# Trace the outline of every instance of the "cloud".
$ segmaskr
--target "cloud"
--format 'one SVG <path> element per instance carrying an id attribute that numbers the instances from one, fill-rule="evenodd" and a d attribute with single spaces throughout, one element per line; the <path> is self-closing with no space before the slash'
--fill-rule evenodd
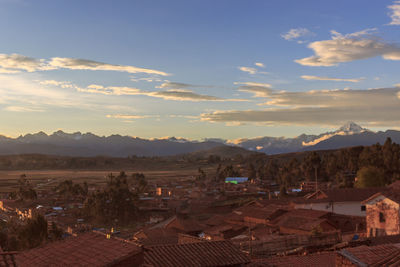
<path id="1" fill-rule="evenodd" d="M 101 85 L 91 84 L 85 88 L 75 87 L 78 91 L 88 93 L 92 93 L 108 95 L 118 95 L 116 96 L 125 95 L 140 95 L 143 93 L 140 89 L 128 87 L 115 87 L 111 86 L 109 87 L 105 87 Z"/>
<path id="2" fill-rule="evenodd" d="M 261 68 L 265 68 L 265 67 L 264 63 L 259 62 L 255 62 L 254 65 Z"/>
<path id="3" fill-rule="evenodd" d="M 308 75 L 302 75 L 301 78 L 305 80 L 312 80 L 329 81 L 346 82 L 351 82 L 356 83 L 361 81 L 365 79 L 366 78 L 339 78 L 323 77 Z"/>
<path id="4" fill-rule="evenodd" d="M 270 88 L 272 87 L 270 84 L 266 83 L 246 82 L 234 82 L 234 84 L 239 85 L 243 85 L 238 87 L 238 91 L 242 92 L 251 93 L 253 94 L 253 97 L 267 97 L 274 91 Z"/>
<path id="5" fill-rule="evenodd" d="M 234 82 L 235 85 L 241 85 L 252 86 L 256 86 L 270 88 L 273 86 L 271 84 L 265 83 L 249 82 Z"/>
<path id="6" fill-rule="evenodd" d="M 44 112 L 45 110 L 40 108 L 36 108 L 21 106 L 8 106 L 3 109 L 4 111 L 17 112 Z"/>
<path id="7" fill-rule="evenodd" d="M 257 69 L 250 67 L 246 67 L 242 66 L 237 68 L 239 69 L 239 70 L 243 72 L 246 72 L 253 75 L 257 73 Z"/>
<path id="8" fill-rule="evenodd" d="M 280 36 L 286 40 L 292 40 L 300 38 L 300 37 L 316 35 L 314 33 L 305 28 L 295 28 L 291 29 L 287 32 L 283 34 Z"/>
<path id="9" fill-rule="evenodd" d="M 182 89 L 196 87 L 201 87 L 197 85 L 188 84 L 186 83 L 174 82 L 167 81 L 158 86 L 156 86 L 156 88 L 173 89 Z"/>
<path id="10" fill-rule="evenodd" d="M 149 96 L 164 98 L 162 99 L 168 100 L 189 101 L 230 101 L 228 100 L 213 96 L 205 95 L 198 94 L 192 91 L 188 90 L 170 89 L 172 90 L 145 93 Z"/>
<path id="11" fill-rule="evenodd" d="M 340 63 L 347 62 L 381 56 L 385 59 L 390 60 L 400 60 L 400 47 L 397 45 L 387 43 L 373 35 L 376 29 L 367 29 L 362 31 L 349 34 L 343 35 L 335 31 L 331 31 L 332 35 L 332 40 L 315 41 L 307 46 L 314 51 L 315 55 L 300 59 L 294 61 L 300 64 L 307 66 L 334 66 Z"/>
<path id="12" fill-rule="evenodd" d="M 389 15 L 391 19 L 391 23 L 390 21 L 389 25 L 400 25 L 400 1 L 394 1 L 394 4 L 387 7 L 390 9 Z"/>
<path id="13" fill-rule="evenodd" d="M 141 78 L 131 77 L 131 81 L 136 82 L 144 81 L 149 82 L 160 82 L 163 80 L 157 77 L 143 77 Z"/>
<path id="14" fill-rule="evenodd" d="M 266 104 L 268 108 L 260 110 L 239 110 L 217 111 L 201 114 L 202 121 L 232 123 L 236 122 L 243 123 L 253 123 L 265 125 L 337 125 L 350 120 L 359 122 L 368 125 L 380 126 L 389 125 L 398 125 L 400 121 L 398 114 L 400 114 L 400 100 L 399 96 L 400 92 L 400 88 L 380 88 L 382 89 L 359 90 L 328 90 L 297 92 L 274 92 L 269 95 L 270 100 Z"/>
<path id="15" fill-rule="evenodd" d="M 161 98 L 165 100 L 186 101 L 191 101 L 195 102 L 204 101 L 216 101 L 220 102 L 231 101 L 249 101 L 244 99 L 228 99 L 207 95 L 199 94 L 194 92 L 190 90 L 182 89 L 170 89 L 163 91 L 144 91 L 140 89 L 131 87 L 105 86 L 94 84 L 88 86 L 83 88 L 68 82 L 60 82 L 51 80 L 40 82 L 40 83 L 49 85 L 53 85 L 58 86 L 64 88 L 74 88 L 76 91 L 85 93 L 96 94 L 121 96 L 125 95 L 138 96 L 146 96 L 150 97 Z"/>
<path id="16" fill-rule="evenodd" d="M 45 60 L 40 60 L 25 56 L 17 54 L 10 54 L 12 55 L 4 54 L 0 54 L 0 71 L 3 73 L 14 73 L 24 70 L 22 71 L 32 72 L 40 70 L 45 70 L 49 69 L 49 66 L 43 61 Z"/>
<path id="17" fill-rule="evenodd" d="M 160 116 L 156 115 L 139 115 L 121 114 L 112 114 L 114 115 L 109 114 L 105 116 L 108 118 L 125 119 L 125 120 L 136 119 L 154 118 L 157 117 L 157 118 Z"/>
<path id="18" fill-rule="evenodd" d="M 82 70 L 91 70 L 95 71 L 99 70 L 104 71 L 112 71 L 132 73 L 142 73 L 165 76 L 170 75 L 162 71 L 137 67 L 133 66 L 111 64 L 84 59 L 67 58 L 55 57 L 48 60 L 42 59 L 37 59 L 17 54 L 13 54 L 9 55 L 5 54 L 0 54 L 0 72 L 4 73 L 6 72 L 10 73 L 24 71 L 31 72 L 51 70 L 61 69 Z"/>

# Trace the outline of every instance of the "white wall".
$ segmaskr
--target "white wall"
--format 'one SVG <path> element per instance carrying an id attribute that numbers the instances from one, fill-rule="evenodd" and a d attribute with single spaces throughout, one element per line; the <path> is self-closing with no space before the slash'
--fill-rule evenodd
<path id="1" fill-rule="evenodd" d="M 332 206 L 329 202 L 322 202 L 320 203 L 311 203 L 299 204 L 295 204 L 295 209 L 308 209 L 324 211 L 331 212 L 338 214 L 354 216 L 361 216 L 365 217 L 366 215 L 366 211 L 361 211 L 361 206 L 362 206 L 361 202 L 336 202 L 332 203 L 333 207 Z"/>

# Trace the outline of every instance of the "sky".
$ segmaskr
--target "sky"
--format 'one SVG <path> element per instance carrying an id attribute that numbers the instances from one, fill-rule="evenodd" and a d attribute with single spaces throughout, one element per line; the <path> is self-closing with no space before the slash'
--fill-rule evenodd
<path id="1" fill-rule="evenodd" d="M 315 134 L 335 129 L 351 120 L 371 130 L 398 129 L 400 120 L 400 1 L 372 0 L 299 1 L 295 0 L 169 0 L 126 1 L 78 0 L 0 0 L 0 135 L 13 136 L 42 131 L 49 133 L 59 130 L 67 132 L 90 132 L 100 135 L 118 134 L 148 138 L 171 136 L 193 139 L 216 138 L 232 139 L 265 136 L 280 136 L 293 137 L 304 133 Z"/>

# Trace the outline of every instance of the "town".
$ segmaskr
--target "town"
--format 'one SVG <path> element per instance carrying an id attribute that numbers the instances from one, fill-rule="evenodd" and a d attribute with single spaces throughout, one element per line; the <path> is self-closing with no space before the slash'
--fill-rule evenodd
<path id="1" fill-rule="evenodd" d="M 398 164 L 400 146 L 388 139 L 384 146 L 378 146 L 344 149 L 327 153 L 304 152 L 298 162 L 300 178 L 309 171 L 310 178 L 282 180 L 287 174 L 284 166 L 296 164 L 290 158 L 278 163 L 272 176 L 281 178 L 275 180 L 260 174 L 271 171 L 270 157 L 256 154 L 228 159 L 213 155 L 204 160 L 204 166 L 216 164 L 217 168 L 213 175 L 210 169 L 198 168 L 196 175 L 172 179 L 161 178 L 149 179 L 142 173 L 124 171 L 105 174 L 104 183 L 94 184 L 89 181 L 57 180 L 53 183 L 44 181 L 34 184 L 25 173 L 19 177 L 14 191 L 2 193 L 0 203 L 2 231 L 1 244 L 4 264 L 18 266 L 50 266 L 56 264 L 84 263 L 91 266 L 317 266 L 380 266 L 397 261 L 400 249 L 396 244 L 400 242 L 400 181 L 394 179 L 399 173 Z M 347 163 L 346 184 L 340 179 L 335 182 L 327 178 L 326 166 L 321 165 L 330 157 L 357 150 L 357 172 L 352 174 Z M 367 151 L 375 150 L 372 162 L 364 162 Z M 371 167 L 361 167 L 376 164 L 382 169 L 381 174 Z M 394 178 L 384 180 L 379 184 L 380 175 L 389 175 Z M 337 173 L 343 173 L 339 163 Z M 315 162 L 308 170 L 308 162 Z"/>

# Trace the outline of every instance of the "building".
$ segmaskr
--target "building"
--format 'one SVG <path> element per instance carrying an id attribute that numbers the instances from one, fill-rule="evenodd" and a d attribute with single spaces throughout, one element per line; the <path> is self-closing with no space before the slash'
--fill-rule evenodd
<path id="1" fill-rule="evenodd" d="M 367 213 L 366 220 L 367 236 L 373 236 L 396 235 L 400 234 L 400 191 L 384 191 L 376 194 L 367 199 L 363 203 L 365 204 Z"/>
<path id="2" fill-rule="evenodd" d="M 295 209 L 309 209 L 332 212 L 333 213 L 352 216 L 366 216 L 366 207 L 362 202 L 366 199 L 375 194 L 383 190 L 382 188 L 347 188 L 343 189 L 319 190 L 306 196 L 302 199 L 296 199 L 293 201 Z"/>

